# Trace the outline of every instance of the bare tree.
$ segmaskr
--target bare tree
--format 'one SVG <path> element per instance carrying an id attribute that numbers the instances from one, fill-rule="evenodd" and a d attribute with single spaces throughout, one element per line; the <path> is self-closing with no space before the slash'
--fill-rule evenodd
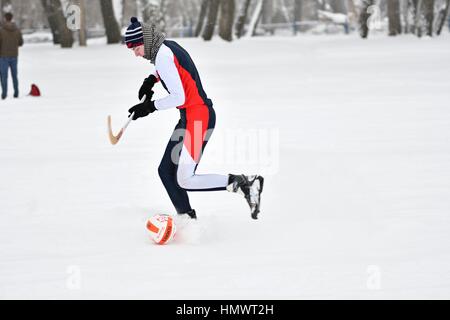
<path id="1" fill-rule="evenodd" d="M 203 29 L 207 11 L 208 11 L 209 1 L 210 0 L 202 0 L 201 4 L 200 11 L 196 27 L 194 35 L 196 37 L 198 37 L 201 33 Z"/>
<path id="2" fill-rule="evenodd" d="M 46 14 L 50 29 L 52 34 L 53 42 L 55 44 L 60 44 L 60 32 L 57 21 L 56 16 L 53 12 L 54 10 L 50 6 L 50 1 L 46 0 L 41 0 L 44 10 Z"/>
<path id="3" fill-rule="evenodd" d="M 299 29 L 297 25 L 297 22 L 301 21 L 302 13 L 302 7 L 303 1 L 301 0 L 295 0 L 294 3 L 294 36 L 299 30 Z"/>
<path id="4" fill-rule="evenodd" d="M 423 9 L 423 1 L 421 0 L 413 0 L 414 8 L 414 15 L 415 13 L 414 22 L 414 28 L 415 34 L 419 37 L 423 36 L 422 35 L 422 26 L 423 18 L 422 16 L 423 12 L 422 7 Z"/>
<path id="5" fill-rule="evenodd" d="M 256 33 L 257 26 L 259 22 L 262 15 L 263 2 L 267 1 L 265 0 L 257 0 L 252 16 L 249 23 L 247 33 L 246 31 L 246 36 L 249 37 L 254 36 Z"/>
<path id="6" fill-rule="evenodd" d="M 446 2 L 445 6 L 440 9 L 438 13 L 438 16 L 436 20 L 436 34 L 439 35 L 440 35 L 445 22 L 449 14 L 450 4 L 450 0 L 446 0 Z"/>
<path id="7" fill-rule="evenodd" d="M 389 24 L 389 33 L 388 31 L 389 36 L 395 36 L 399 34 L 401 34 L 402 29 L 401 25 L 400 12 L 400 4 L 399 0 L 389 0 L 391 1 L 387 1 L 387 9 Z"/>
<path id="8" fill-rule="evenodd" d="M 362 6 L 359 18 L 359 26 L 360 36 L 364 39 L 368 37 L 369 31 L 369 24 L 368 26 L 370 16 L 371 16 L 368 9 L 374 4 L 374 0 L 363 0 L 362 2 Z"/>
<path id="9" fill-rule="evenodd" d="M 401 10 L 403 18 L 404 25 L 403 26 L 403 33 L 409 33 L 410 31 L 410 17 L 409 19 L 410 11 L 410 0 L 402 0 L 401 3 Z"/>
<path id="10" fill-rule="evenodd" d="M 203 32 L 202 38 L 206 41 L 207 41 L 211 40 L 214 34 L 214 32 L 217 20 L 221 0 L 210 0 L 209 8 L 207 18 L 207 22 Z"/>
<path id="11" fill-rule="evenodd" d="M 272 19 L 274 14 L 274 1 L 270 0 L 266 1 L 263 2 L 263 5 L 261 19 L 261 23 L 266 25 L 272 23 Z M 273 27 L 265 28 L 273 35 L 275 30 L 274 29 Z"/>
<path id="12" fill-rule="evenodd" d="M 120 43 L 122 38 L 121 35 L 118 23 L 115 16 L 114 11 L 112 0 L 100 0 L 101 10 L 105 29 L 107 38 L 107 43 L 109 44 Z"/>
<path id="13" fill-rule="evenodd" d="M 85 0 L 77 0 L 77 4 L 80 8 L 80 20 L 79 39 L 79 45 L 82 46 L 87 46 L 87 41 L 86 22 L 86 11 Z"/>
<path id="14" fill-rule="evenodd" d="M 406 23 L 405 29 L 405 33 L 411 33 L 415 34 L 420 37 L 422 34 L 423 19 L 422 0 L 406 0 L 405 25 Z"/>
<path id="15" fill-rule="evenodd" d="M 425 25 L 425 29 L 426 35 L 430 36 L 430 38 L 433 34 L 434 11 L 434 5 L 435 1 L 433 0 L 426 0 L 424 1 L 423 2 L 423 10 Z"/>
<path id="16" fill-rule="evenodd" d="M 219 36 L 223 39 L 227 41 L 233 41 L 233 27 L 235 12 L 235 0 L 221 0 L 220 7 L 219 31 Z"/>
<path id="17" fill-rule="evenodd" d="M 73 38 L 71 30 L 67 29 L 66 20 L 63 13 L 61 4 L 60 0 L 41 0 L 46 15 L 52 32 L 54 44 L 61 44 L 61 47 L 66 48 L 71 48 L 73 44 Z"/>
<path id="18" fill-rule="evenodd" d="M 235 30 L 236 37 L 239 38 L 243 35 L 245 23 L 247 19 L 249 7 L 250 7 L 251 0 L 245 0 L 243 4 L 242 5 L 241 10 L 236 23 Z"/>

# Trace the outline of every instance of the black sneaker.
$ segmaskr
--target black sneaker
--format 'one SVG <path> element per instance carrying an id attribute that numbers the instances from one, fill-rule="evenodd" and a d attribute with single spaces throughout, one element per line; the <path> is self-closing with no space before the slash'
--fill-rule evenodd
<path id="1" fill-rule="evenodd" d="M 188 215 L 191 219 L 197 219 L 196 213 L 194 209 L 193 209 L 189 211 L 184 213 L 178 213 L 178 215 L 179 217 Z"/>
<path id="2" fill-rule="evenodd" d="M 238 193 L 244 195 L 245 199 L 246 199 L 251 211 L 251 217 L 254 219 L 258 219 L 258 215 L 260 211 L 260 196 L 263 190 L 264 177 L 257 175 L 245 176 L 247 175 L 229 175 L 229 184 L 227 188 L 228 191 Z"/>

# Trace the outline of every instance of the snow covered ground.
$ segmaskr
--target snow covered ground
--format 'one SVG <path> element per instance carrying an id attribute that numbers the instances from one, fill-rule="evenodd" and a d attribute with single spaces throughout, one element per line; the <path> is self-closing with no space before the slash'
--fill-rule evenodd
<path id="1" fill-rule="evenodd" d="M 110 146 L 106 132 L 106 116 L 111 113 L 116 131 L 126 118 L 128 108 L 137 102 L 137 89 L 152 67 L 144 60 L 138 60 L 124 46 L 93 43 L 88 47 L 64 50 L 45 44 L 28 45 L 22 48 L 19 64 L 21 99 L 0 101 L 0 298 L 148 298 L 152 299 L 243 298 L 307 299 L 312 298 L 450 298 L 450 35 L 434 39 L 373 37 L 366 41 L 350 36 L 242 39 L 231 44 L 220 41 L 180 40 L 196 61 L 207 93 L 214 100 L 218 123 L 197 172 L 202 173 L 264 173 L 266 178 L 260 221 L 252 221 L 243 197 L 225 192 L 190 194 L 203 231 L 197 239 L 192 232 L 179 233 L 176 241 L 166 246 L 153 245 L 144 226 L 147 218 L 155 213 L 175 213 L 157 174 L 157 167 L 179 113 L 175 110 L 161 112 L 132 123 L 118 145 Z M 235 153 L 252 147 L 245 141 L 257 141 L 257 151 L 265 150 L 258 158 L 239 159 Z M 25 97 L 31 83 L 37 83 L 42 91 L 42 98 Z M 243 133 L 247 140 L 232 140 Z"/>

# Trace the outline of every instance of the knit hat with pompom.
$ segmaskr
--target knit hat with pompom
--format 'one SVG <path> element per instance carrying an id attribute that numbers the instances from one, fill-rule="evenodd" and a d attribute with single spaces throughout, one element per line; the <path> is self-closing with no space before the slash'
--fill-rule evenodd
<path id="1" fill-rule="evenodd" d="M 131 23 L 128 27 L 125 34 L 125 42 L 129 49 L 130 48 L 131 48 L 142 45 L 144 44 L 142 26 L 141 24 L 136 17 L 132 17 L 131 19 Z"/>

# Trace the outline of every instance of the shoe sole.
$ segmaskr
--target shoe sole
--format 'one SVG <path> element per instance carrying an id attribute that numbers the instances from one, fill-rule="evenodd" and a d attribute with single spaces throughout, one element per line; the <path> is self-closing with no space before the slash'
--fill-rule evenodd
<path id="1" fill-rule="evenodd" d="M 260 186 L 259 193 L 259 198 L 263 190 L 264 182 L 264 178 L 262 176 L 258 176 L 255 180 L 255 181 L 258 180 L 259 182 L 259 188 Z M 251 214 L 252 219 L 256 220 L 258 219 L 258 215 L 260 212 L 260 208 L 259 210 L 261 199 L 259 199 L 258 206 L 258 210 L 252 213 Z"/>

